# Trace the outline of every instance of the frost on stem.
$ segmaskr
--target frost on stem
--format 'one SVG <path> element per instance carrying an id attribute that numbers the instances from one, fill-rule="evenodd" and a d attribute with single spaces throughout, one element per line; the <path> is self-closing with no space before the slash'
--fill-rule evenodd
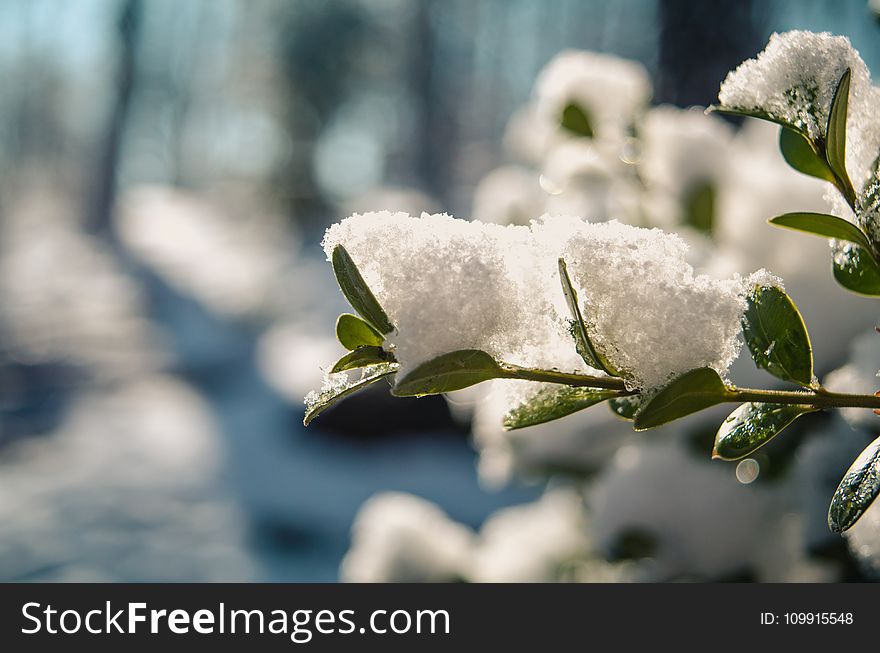
<path id="1" fill-rule="evenodd" d="M 574 217 L 544 217 L 527 226 L 499 226 L 455 219 L 445 215 L 412 216 L 385 212 L 352 216 L 329 229 L 323 243 L 328 258 L 337 245 L 344 245 L 396 328 L 383 343 L 400 364 L 400 375 L 444 353 L 464 349 L 480 349 L 500 360 L 525 366 L 591 372 L 576 353 L 569 329 L 571 318 L 561 288 L 557 267 L 559 257 L 566 259 L 591 337 L 633 388 L 654 388 L 676 375 L 698 367 L 711 367 L 724 374 L 740 349 L 740 318 L 745 307 L 744 294 L 747 285 L 739 277 L 720 281 L 696 274 L 685 259 L 687 247 L 678 236 L 612 222 L 596 224 Z"/>

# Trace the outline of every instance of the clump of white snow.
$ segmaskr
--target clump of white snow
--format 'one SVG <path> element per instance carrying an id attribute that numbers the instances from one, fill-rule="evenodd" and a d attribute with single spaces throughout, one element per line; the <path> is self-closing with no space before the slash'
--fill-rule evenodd
<path id="1" fill-rule="evenodd" d="M 556 255 L 564 258 L 585 310 L 584 318 L 595 344 L 635 387 L 657 387 L 677 375 L 698 367 L 711 367 L 723 375 L 740 350 L 740 318 L 745 307 L 743 296 L 744 285 L 739 277 L 721 281 L 696 274 L 686 260 L 687 246 L 679 237 L 657 230 L 640 229 L 614 222 L 593 224 L 566 217 L 549 217 L 533 227 L 539 239 Z"/>
<path id="2" fill-rule="evenodd" d="M 401 375 L 441 354 L 462 349 L 481 349 L 507 362 L 564 369 L 586 369 L 575 353 L 568 329 L 570 317 L 560 285 L 556 260 L 564 257 L 584 310 L 588 327 L 596 343 L 634 387 L 656 387 L 676 375 L 698 367 L 712 367 L 723 375 L 740 349 L 740 323 L 746 286 L 739 277 L 720 281 L 696 274 L 686 260 L 687 245 L 677 236 L 612 222 L 596 224 L 574 217 L 544 217 L 529 227 L 488 225 L 435 214 L 414 218 L 406 214 L 385 212 L 352 216 L 327 230 L 323 244 L 329 259 L 335 246 L 344 244 L 396 329 L 385 342 L 401 364 Z"/>
<path id="3" fill-rule="evenodd" d="M 806 31 L 791 31 L 772 35 L 766 49 L 755 58 L 746 61 L 728 75 L 721 86 L 719 97 L 722 106 L 750 111 L 755 110 L 765 112 L 774 118 L 803 130 L 814 140 L 825 140 L 830 109 L 835 91 L 847 67 L 852 70 L 847 121 L 847 169 L 856 188 L 861 188 L 870 173 L 870 166 L 877 154 L 880 141 L 880 123 L 873 117 L 878 93 L 871 83 L 870 74 L 864 62 L 846 37 Z"/>
<path id="4" fill-rule="evenodd" d="M 436 505 L 412 495 L 396 492 L 387 492 L 374 496 L 361 507 L 352 529 L 352 545 L 341 564 L 340 575 L 342 580 L 348 582 L 431 582 L 460 580 L 466 575 L 475 534 L 466 527 L 453 521 Z"/>
<path id="5" fill-rule="evenodd" d="M 535 111 L 540 120 L 550 123 L 560 123 L 564 109 L 571 104 L 578 106 L 590 121 L 596 140 L 620 141 L 627 133 L 638 115 L 648 103 L 653 92 L 647 72 L 641 64 L 605 54 L 591 52 L 568 50 L 557 55 L 540 73 L 535 84 Z"/>

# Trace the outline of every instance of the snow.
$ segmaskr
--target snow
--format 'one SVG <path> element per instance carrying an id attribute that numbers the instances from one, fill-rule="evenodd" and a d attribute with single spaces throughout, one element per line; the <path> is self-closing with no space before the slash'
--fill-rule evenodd
<path id="1" fill-rule="evenodd" d="M 412 495 L 398 492 L 386 492 L 375 495 L 362 506 L 352 526 L 352 545 L 341 564 L 340 577 L 343 582 L 408 582 L 451 581 L 461 579 L 466 573 L 474 535 L 469 529 L 453 521 L 435 504 Z"/>
<path id="2" fill-rule="evenodd" d="M 581 299 L 596 343 L 634 387 L 655 387 L 692 368 L 708 366 L 723 374 L 738 352 L 744 285 L 739 277 L 720 281 L 696 274 L 686 260 L 687 245 L 677 236 L 612 222 L 593 224 L 571 216 L 544 216 L 529 227 L 492 225 L 458 220 L 444 214 L 414 218 L 406 214 L 383 212 L 353 216 L 328 229 L 323 243 L 328 259 L 337 245 L 344 244 L 397 329 L 385 341 L 401 365 L 401 375 L 443 353 L 461 349 L 480 349 L 508 362 L 565 369 L 585 369 L 574 352 L 568 329 L 569 316 L 556 269 L 557 258 L 564 257 Z"/>
<path id="3" fill-rule="evenodd" d="M 647 72 L 641 64 L 602 53 L 568 50 L 556 56 L 540 73 L 535 83 L 534 100 L 536 114 L 543 122 L 559 124 L 563 111 L 568 104 L 575 104 L 583 110 L 591 121 L 596 140 L 616 142 L 622 141 L 639 114 L 647 104 L 651 96 L 652 90 Z"/>
<path id="4" fill-rule="evenodd" d="M 880 123 L 873 118 L 878 92 L 872 85 L 869 71 L 848 38 L 824 32 L 792 31 L 772 35 L 766 48 L 756 58 L 746 61 L 728 75 L 721 86 L 719 97 L 722 106 L 747 110 L 761 110 L 780 120 L 804 130 L 815 140 L 825 140 L 830 107 L 837 85 L 846 68 L 852 69 L 847 126 L 847 168 L 856 189 L 860 189 L 871 172 L 871 166 L 880 146 Z"/>

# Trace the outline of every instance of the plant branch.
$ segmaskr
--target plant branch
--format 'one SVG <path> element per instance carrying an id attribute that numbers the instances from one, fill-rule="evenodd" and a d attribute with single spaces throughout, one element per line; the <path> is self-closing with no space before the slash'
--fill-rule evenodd
<path id="1" fill-rule="evenodd" d="M 724 401 L 730 403 L 740 403 L 751 402 L 814 406 L 818 408 L 840 408 L 849 407 L 875 409 L 880 409 L 880 396 L 872 395 L 837 393 L 823 389 L 819 391 L 790 391 L 729 387 Z M 595 376 L 551 370 L 545 370 L 523 367 L 501 362 L 501 367 L 507 374 L 506 378 L 561 384 L 576 387 L 589 387 L 619 390 L 622 396 L 638 394 L 638 392 L 627 389 L 622 378 L 607 376 Z"/>

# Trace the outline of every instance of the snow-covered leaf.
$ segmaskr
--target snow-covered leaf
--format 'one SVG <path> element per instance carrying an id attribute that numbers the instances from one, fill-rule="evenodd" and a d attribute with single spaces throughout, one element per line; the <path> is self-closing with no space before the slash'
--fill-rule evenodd
<path id="1" fill-rule="evenodd" d="M 341 314 L 337 320 L 336 327 L 336 336 L 340 343 L 347 349 L 351 351 L 355 350 L 360 347 L 378 347 L 382 345 L 384 339 L 380 333 L 367 322 L 356 316 L 351 314 Z"/>
<path id="2" fill-rule="evenodd" d="M 806 406 L 766 403 L 745 403 L 732 412 L 723 423 L 717 432 L 712 457 L 730 461 L 741 459 L 749 455 L 761 447 L 801 416 L 818 409 Z"/>
<path id="3" fill-rule="evenodd" d="M 676 378 L 646 401 L 634 416 L 634 429 L 643 430 L 658 426 L 723 402 L 728 398 L 728 391 L 723 381 L 716 371 L 710 368 L 699 368 L 688 372 Z"/>
<path id="4" fill-rule="evenodd" d="M 509 376 L 507 372 L 488 354 L 479 350 L 460 350 L 442 355 L 422 364 L 397 382 L 392 391 L 395 396 L 419 396 L 444 393 L 462 389 L 487 380 Z"/>
<path id="5" fill-rule="evenodd" d="M 331 369 L 331 373 L 335 373 L 365 367 L 371 365 L 394 362 L 393 357 L 387 352 L 379 346 L 361 346 L 348 353 L 338 360 Z"/>
<path id="6" fill-rule="evenodd" d="M 354 262 L 342 244 L 337 246 L 333 249 L 332 258 L 332 264 L 337 281 L 342 292 L 351 305 L 359 314 L 382 334 L 390 333 L 393 329 L 391 322 L 367 285 Z"/>
<path id="7" fill-rule="evenodd" d="M 594 388 L 574 387 L 561 385 L 547 387 L 542 389 L 505 415 L 503 423 L 505 429 L 512 430 L 536 425 L 558 419 L 592 406 L 608 399 L 620 396 L 618 391 Z"/>
<path id="8" fill-rule="evenodd" d="M 742 318 L 742 326 L 745 342 L 757 366 L 780 379 L 809 387 L 813 380 L 813 360 L 810 340 L 802 318 L 797 308 L 785 292 L 778 287 L 755 285 L 747 297 L 747 307 Z"/>
<path id="9" fill-rule="evenodd" d="M 832 264 L 833 274 L 837 282 L 846 289 L 859 294 L 870 296 L 880 296 L 880 267 L 872 255 L 864 249 L 856 245 L 848 244 L 840 244 L 834 254 Z"/>
<path id="10" fill-rule="evenodd" d="M 576 291 L 571 282 L 564 259 L 560 258 L 558 262 L 558 268 L 563 291 L 567 304 L 572 315 L 571 332 L 574 338 L 577 352 L 589 366 L 604 371 L 613 376 L 617 376 L 617 373 L 606 358 L 595 348 L 590 339 L 581 311 Z"/>
<path id="11" fill-rule="evenodd" d="M 844 532 L 854 525 L 880 493 L 880 438 L 876 438 L 858 457 L 846 473 L 831 500 L 828 516 L 829 527 L 835 532 Z"/>
<path id="12" fill-rule="evenodd" d="M 329 407 L 348 396 L 383 378 L 389 377 L 397 372 L 398 365 L 394 363 L 385 363 L 364 368 L 361 378 L 352 381 L 345 373 L 329 375 L 323 388 L 318 392 L 312 392 L 305 398 L 306 408 L 303 423 L 306 427 L 320 414 Z"/>
<path id="13" fill-rule="evenodd" d="M 613 413 L 624 419 L 632 420 L 646 398 L 643 394 L 626 396 L 610 399 L 608 403 L 609 407 Z"/>

